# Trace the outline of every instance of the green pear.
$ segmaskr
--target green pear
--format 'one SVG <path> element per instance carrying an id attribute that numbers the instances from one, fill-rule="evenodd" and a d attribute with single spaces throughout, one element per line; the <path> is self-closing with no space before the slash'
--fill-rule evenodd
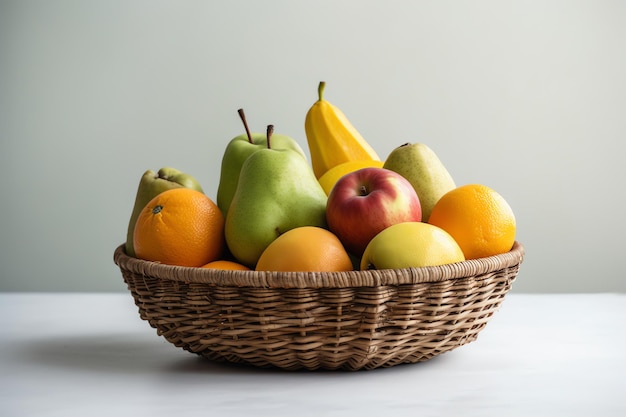
<path id="1" fill-rule="evenodd" d="M 422 221 L 427 223 L 432 209 L 441 196 L 456 187 L 454 180 L 434 151 L 424 144 L 420 143 L 405 143 L 392 151 L 386 159 L 383 168 L 397 172 L 408 180 L 415 190 L 419 198 L 422 210 Z"/>
<path id="2" fill-rule="evenodd" d="M 169 189 L 185 187 L 204 192 L 197 180 L 192 176 L 170 167 L 163 167 L 156 173 L 152 170 L 147 170 L 142 176 L 139 183 L 137 191 L 134 205 L 127 231 L 127 237 L 125 247 L 126 253 L 130 256 L 135 256 L 133 241 L 134 230 L 137 219 L 142 210 L 150 200 L 159 194 Z"/>
<path id="3" fill-rule="evenodd" d="M 253 269 L 265 248 L 284 232 L 300 226 L 316 226 L 326 228 L 326 210 L 327 196 L 317 180 L 309 163 L 294 149 L 277 149 L 273 147 L 272 128 L 270 124 L 267 136 L 267 147 L 255 152 L 246 159 L 241 168 L 238 184 L 226 216 L 225 229 L 226 242 L 231 253 L 237 260 Z"/>
<path id="4" fill-rule="evenodd" d="M 245 160 L 252 154 L 259 150 L 267 148 L 267 137 L 265 133 L 250 133 L 243 110 L 239 108 L 238 112 L 247 133 L 234 137 L 228 144 L 223 155 L 221 165 L 221 170 L 216 199 L 216 203 L 224 215 L 226 215 L 238 184 L 241 168 Z M 284 135 L 274 134 L 272 137 L 272 149 L 291 149 L 297 152 L 304 158 L 306 158 L 304 151 L 296 141 L 292 138 Z"/>

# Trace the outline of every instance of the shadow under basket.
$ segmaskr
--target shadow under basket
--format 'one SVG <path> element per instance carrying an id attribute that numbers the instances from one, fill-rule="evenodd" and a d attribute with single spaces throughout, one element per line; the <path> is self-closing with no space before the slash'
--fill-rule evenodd
<path id="1" fill-rule="evenodd" d="M 371 369 L 423 361 L 473 341 L 498 309 L 516 277 L 524 256 L 524 247 L 517 241 L 509 253 L 436 267 L 324 273 L 318 272 L 266 272 L 217 270 L 172 266 L 136 259 L 125 254 L 123 244 L 115 249 L 114 258 L 133 297 L 141 318 L 157 329 L 157 333 L 176 346 L 212 360 L 291 370 L 340 369 L 348 370 Z"/>

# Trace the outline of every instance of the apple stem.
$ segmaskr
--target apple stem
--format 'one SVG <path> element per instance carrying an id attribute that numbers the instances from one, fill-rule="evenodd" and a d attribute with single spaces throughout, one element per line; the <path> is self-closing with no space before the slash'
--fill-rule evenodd
<path id="1" fill-rule="evenodd" d="M 253 140 L 249 129 L 243 109 L 239 109 L 238 112 L 239 115 L 243 123 L 248 139 L 249 143 L 253 144 Z"/>
<path id="2" fill-rule="evenodd" d="M 323 99 L 323 95 L 326 83 L 324 81 L 320 81 L 318 88 L 318 93 L 319 101 L 322 101 Z"/>
<path id="3" fill-rule="evenodd" d="M 271 137 L 273 133 L 274 129 L 274 126 L 270 124 L 270 125 L 267 126 L 267 134 L 266 132 L 267 140 L 267 148 L 270 149 L 271 149 Z"/>
<path id="4" fill-rule="evenodd" d="M 360 194 L 361 196 L 365 196 L 369 194 L 368 191 L 367 187 L 365 185 L 361 185 L 360 190 Z"/>

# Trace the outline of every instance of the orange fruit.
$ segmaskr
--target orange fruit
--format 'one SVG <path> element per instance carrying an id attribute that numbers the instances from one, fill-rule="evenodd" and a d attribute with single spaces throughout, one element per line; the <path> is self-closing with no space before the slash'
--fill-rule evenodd
<path id="1" fill-rule="evenodd" d="M 207 263 L 201 267 L 203 268 L 211 269 L 230 270 L 251 270 L 246 266 L 241 264 L 233 261 L 225 260 L 218 260 Z"/>
<path id="2" fill-rule="evenodd" d="M 493 189 L 481 184 L 468 184 L 456 188 L 443 195 L 434 206 L 428 222 L 445 230 L 457 241 L 467 259 L 473 259 L 508 252 L 514 244 L 516 232 L 516 221 L 513 211 L 505 199 Z"/>
<path id="3" fill-rule="evenodd" d="M 384 162 L 376 160 L 355 160 L 342 163 L 331 168 L 322 175 L 318 180 L 318 181 L 328 196 L 336 183 L 342 176 L 360 169 L 370 167 L 378 167 L 382 169 Z"/>
<path id="4" fill-rule="evenodd" d="M 260 271 L 317 271 L 324 272 L 353 270 L 352 261 L 338 237 L 328 230 L 313 226 L 302 226 L 290 230 L 282 234 L 268 245 L 259 258 L 255 270 Z"/>
<path id="5" fill-rule="evenodd" d="M 225 245 L 224 232 L 224 217 L 215 203 L 203 193 L 192 189 L 184 188 L 175 188 L 163 192 L 152 199 L 140 213 L 135 226 L 134 235 L 134 244 L 136 256 L 142 259 L 173 265 L 186 266 L 201 266 L 220 258 L 224 250 Z"/>

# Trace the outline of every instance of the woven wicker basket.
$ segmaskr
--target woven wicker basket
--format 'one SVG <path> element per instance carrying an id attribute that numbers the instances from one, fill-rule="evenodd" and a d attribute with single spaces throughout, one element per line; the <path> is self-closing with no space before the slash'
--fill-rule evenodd
<path id="1" fill-rule="evenodd" d="M 157 333 L 176 346 L 214 360 L 293 370 L 298 369 L 369 369 L 423 361 L 473 341 L 499 307 L 516 276 L 524 256 L 523 246 L 517 242 L 509 253 L 437 267 L 334 273 L 288 273 L 216 270 L 170 266 L 141 260 L 127 256 L 121 244 L 114 252 L 114 261 L 118 266 L 139 310 L 140 317 L 157 329 Z"/>

